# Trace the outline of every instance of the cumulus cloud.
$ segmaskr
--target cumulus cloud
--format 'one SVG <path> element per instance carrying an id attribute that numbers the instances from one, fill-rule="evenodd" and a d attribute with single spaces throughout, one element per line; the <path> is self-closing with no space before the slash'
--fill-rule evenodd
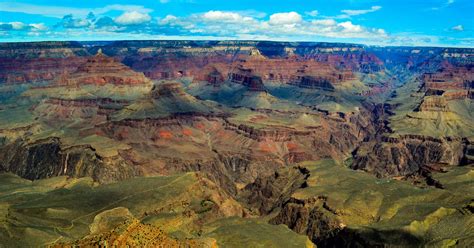
<path id="1" fill-rule="evenodd" d="M 44 31 L 48 30 L 47 26 L 46 26 L 42 23 L 38 23 L 26 24 L 22 22 L 10 22 L 8 23 L 0 23 L 0 31 Z"/>
<path id="2" fill-rule="evenodd" d="M 172 15 L 167 15 L 166 17 L 160 20 L 159 21 L 158 23 L 162 25 L 174 25 L 178 19 L 176 16 Z"/>
<path id="3" fill-rule="evenodd" d="M 358 25 L 354 25 L 352 22 L 348 21 L 340 23 L 339 22 L 338 26 L 344 28 L 340 31 L 351 33 L 358 33 L 362 31 L 362 26 Z"/>
<path id="4" fill-rule="evenodd" d="M 295 12 L 287 12 L 285 13 L 276 13 L 271 15 L 268 23 L 271 25 L 291 25 L 296 24 L 302 22 L 302 18 L 301 15 Z"/>
<path id="5" fill-rule="evenodd" d="M 296 12 L 278 13 L 272 14 L 268 19 L 262 18 L 254 18 L 237 12 L 215 11 L 211 11 L 203 14 L 186 17 L 167 16 L 157 22 L 162 28 L 159 30 L 170 30 L 166 28 L 174 27 L 173 31 L 180 30 L 181 34 L 186 34 L 221 37 L 227 37 L 241 39 L 297 39 L 310 40 L 316 37 L 347 38 L 383 38 L 388 36 L 383 29 L 369 28 L 349 22 L 338 22 L 332 19 L 304 20 L 300 14 Z"/>
<path id="6" fill-rule="evenodd" d="M 91 23 L 88 19 L 76 18 L 71 14 L 67 15 L 65 15 L 60 22 L 56 24 L 56 27 L 73 28 L 80 28 L 87 27 L 91 25 Z"/>
<path id="7" fill-rule="evenodd" d="M 43 31 L 48 30 L 48 27 L 42 23 L 38 23 L 34 24 L 29 24 L 29 25 L 33 31 Z"/>
<path id="8" fill-rule="evenodd" d="M 111 11 L 127 11 L 132 12 L 134 11 L 142 13 L 151 13 L 153 10 L 140 5 L 125 5 L 119 4 L 107 5 L 103 7 L 97 8 L 77 8 L 61 6 L 53 6 L 41 5 L 29 4 L 14 2 L 0 2 L 0 10 L 7 12 L 16 12 L 30 14 L 34 14 L 60 18 L 66 15 L 71 14 L 75 16 L 85 16 L 91 12 L 98 14 L 105 14 Z"/>
<path id="9" fill-rule="evenodd" d="M 205 13 L 204 13 L 202 17 L 206 20 L 213 21 L 232 22 L 240 21 L 241 20 L 245 18 L 239 14 L 234 12 L 214 11 L 209 11 Z"/>
<path id="10" fill-rule="evenodd" d="M 332 18 L 317 18 L 306 13 L 304 19 L 300 13 L 294 12 L 275 13 L 268 15 L 264 13 L 229 11 L 212 10 L 207 12 L 181 16 L 167 15 L 161 18 L 157 17 L 156 21 L 152 21 L 152 17 L 146 13 L 135 11 L 125 12 L 115 18 L 104 15 L 97 17 L 91 13 L 80 18 L 73 15 L 65 15 L 50 33 L 54 33 L 55 37 L 62 37 L 66 38 L 73 33 L 78 36 L 81 32 L 86 37 L 94 37 L 93 33 L 110 37 L 123 37 L 124 35 L 148 37 L 192 37 L 196 38 L 203 37 L 207 39 L 248 39 L 291 40 L 305 40 L 309 41 L 333 39 L 333 40 L 350 39 L 382 40 L 390 36 L 382 29 L 366 27 L 350 21 L 340 22 Z M 13 24 L 0 25 L 2 32 L 13 32 Z M 30 26 L 29 31 L 44 30 L 44 26 Z M 19 28 L 22 24 L 16 23 L 15 27 Z"/>
<path id="11" fill-rule="evenodd" d="M 315 17 L 319 15 L 319 11 L 317 10 L 312 10 L 314 11 L 305 12 L 305 14 L 310 16 Z"/>
<path id="12" fill-rule="evenodd" d="M 457 25 L 451 28 L 451 29 L 455 31 L 464 31 L 464 27 L 461 25 Z"/>
<path id="13" fill-rule="evenodd" d="M 381 9 L 383 7 L 379 6 L 373 6 L 369 9 L 355 10 L 342 10 L 341 12 L 349 16 L 354 16 L 361 15 L 377 11 Z"/>
<path id="14" fill-rule="evenodd" d="M 323 19 L 321 20 L 313 20 L 311 23 L 315 25 L 328 26 L 333 26 L 337 24 L 335 20 L 333 19 Z"/>
<path id="15" fill-rule="evenodd" d="M 21 30 L 25 28 L 27 26 L 24 23 L 20 22 L 11 22 L 9 23 L 12 27 L 12 29 L 17 30 Z"/>
<path id="16" fill-rule="evenodd" d="M 105 27 L 115 26 L 116 24 L 112 18 L 107 16 L 105 16 L 100 18 L 94 23 L 94 27 L 100 28 Z"/>
<path id="17" fill-rule="evenodd" d="M 132 11 L 130 12 L 126 12 L 119 16 L 114 19 L 115 22 L 122 25 L 135 25 L 145 23 L 145 22 L 149 22 L 151 19 L 150 15 L 149 15 L 145 13 L 141 13 L 136 11 Z"/>

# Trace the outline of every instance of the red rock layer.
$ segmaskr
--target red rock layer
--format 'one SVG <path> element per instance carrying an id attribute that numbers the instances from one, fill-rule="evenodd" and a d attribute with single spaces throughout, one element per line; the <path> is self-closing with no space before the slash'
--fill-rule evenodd
<path id="1" fill-rule="evenodd" d="M 474 68 L 470 67 L 460 67 L 462 66 L 455 67 L 451 65 L 446 65 L 439 71 L 435 73 L 425 73 L 422 77 L 423 83 L 426 90 L 434 89 L 441 90 L 468 90 L 472 89 L 473 84 L 474 80 Z"/>
<path id="2" fill-rule="evenodd" d="M 16 83 L 39 82 L 52 80 L 65 73 L 70 73 L 77 69 L 79 65 L 85 62 L 85 57 L 70 57 L 66 58 L 40 58 L 26 59 L 0 58 L 0 83 Z"/>
<path id="3" fill-rule="evenodd" d="M 121 63 L 116 61 L 114 58 L 108 57 L 99 52 L 95 57 L 90 57 L 86 62 L 79 66 L 75 72 L 71 74 L 63 74 L 59 79 L 59 84 L 68 85 L 76 85 L 89 84 L 102 85 L 106 84 L 125 85 L 138 85 L 151 83 L 142 73 L 135 72 L 128 67 Z"/>
<path id="4" fill-rule="evenodd" d="M 144 58 L 131 64 L 133 68 L 139 71 L 143 71 L 145 75 L 153 79 L 170 79 L 182 77 L 193 77 L 195 81 L 206 81 L 217 85 L 229 78 L 233 80 L 241 81 L 244 79 L 237 79 L 240 73 L 242 77 L 258 76 L 265 81 L 272 81 L 285 83 L 298 81 L 302 76 L 306 76 L 314 78 L 320 81 L 326 81 L 332 84 L 336 84 L 356 78 L 350 69 L 344 68 L 337 68 L 336 66 L 326 62 L 319 62 L 298 57 L 282 58 L 266 58 L 262 56 L 246 55 L 239 55 L 232 57 L 230 55 L 214 56 L 210 56 L 203 58 L 199 56 L 188 56 L 181 58 L 174 58 L 164 55 L 161 59 L 151 58 Z M 251 70 L 251 72 L 242 72 L 243 69 Z"/>
<path id="5" fill-rule="evenodd" d="M 423 74 L 422 79 L 423 83 L 422 88 L 425 92 L 425 97 L 419 107 L 419 110 L 424 111 L 448 111 L 447 105 L 446 101 L 462 99 L 473 99 L 474 73 L 474 67 L 454 66 L 445 61 L 442 65 L 442 69 L 435 73 L 427 73 Z"/>

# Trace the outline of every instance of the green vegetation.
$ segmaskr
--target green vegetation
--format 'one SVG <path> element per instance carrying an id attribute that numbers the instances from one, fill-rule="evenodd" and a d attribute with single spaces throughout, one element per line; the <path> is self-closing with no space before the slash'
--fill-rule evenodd
<path id="1" fill-rule="evenodd" d="M 300 130 L 310 127 L 316 127 L 320 125 L 320 116 L 316 114 L 300 112 L 293 113 L 269 112 L 270 113 L 252 111 L 249 109 L 243 108 L 234 109 L 231 113 L 234 114 L 229 119 L 232 123 L 239 124 L 243 124 L 251 126 L 255 128 L 290 128 Z"/>
<path id="2" fill-rule="evenodd" d="M 215 238 L 220 247 L 273 247 L 305 247 L 309 248 L 314 246 L 306 236 L 296 234 L 284 225 L 271 225 L 259 219 L 249 219 L 235 218 L 231 218 L 221 219 L 206 226 L 206 232 L 203 236 L 208 237 Z"/>
<path id="3" fill-rule="evenodd" d="M 341 89 L 337 89 L 334 92 L 314 89 L 309 89 L 297 87 L 298 86 L 279 84 L 268 84 L 267 86 L 271 94 L 278 98 L 297 103 L 299 105 L 313 107 L 332 112 L 352 112 L 357 111 L 357 107 L 361 107 L 362 97 L 354 94 L 353 90 Z"/>
<path id="4" fill-rule="evenodd" d="M 246 220 L 238 218 L 220 220 L 203 227 L 204 232 L 193 229 L 194 214 L 187 216 L 188 208 L 186 202 L 191 202 L 190 207 L 193 208 L 193 202 L 197 203 L 197 217 L 204 214 L 209 221 L 218 217 L 211 210 L 216 204 L 207 198 L 206 194 L 215 195 L 214 191 L 201 184 L 196 173 L 188 173 L 180 175 L 131 179 L 117 183 L 97 186 L 90 178 L 74 179 L 59 177 L 31 182 L 10 174 L 0 174 L 0 241 L 5 246 L 37 246 L 52 244 L 58 242 L 69 242 L 81 239 L 90 234 L 108 230 L 118 223 L 132 215 L 147 223 L 161 227 L 170 232 L 185 231 L 182 235 L 183 238 L 211 237 L 217 240 L 218 244 L 227 247 L 239 246 L 243 244 L 254 245 L 261 242 L 266 247 L 312 247 L 307 237 L 295 233 L 284 226 L 273 226 L 257 220 Z"/>
<path id="5" fill-rule="evenodd" d="M 388 179 L 378 179 L 362 171 L 354 171 L 336 163 L 332 160 L 324 160 L 316 162 L 306 162 L 302 164 L 310 170 L 310 176 L 308 180 L 308 187 L 297 191 L 292 196 L 298 199 L 305 199 L 316 196 L 326 196 L 328 207 L 336 211 L 338 217 L 342 223 L 350 229 L 360 233 L 368 232 L 367 230 L 387 244 L 397 244 L 399 237 L 394 233 L 404 233 L 413 237 L 421 243 L 439 247 L 454 241 L 461 247 L 471 247 L 474 243 L 474 216 L 470 213 L 463 212 L 464 208 L 472 203 L 472 192 L 474 192 L 473 169 L 468 167 L 457 167 L 444 174 L 436 174 L 436 178 L 444 185 L 445 189 L 438 189 L 433 187 L 421 188 L 414 186 L 407 182 Z M 378 235 L 373 234 L 374 230 Z"/>
<path id="6" fill-rule="evenodd" d="M 424 135 L 434 137 L 444 137 L 448 136 L 461 137 L 474 137 L 474 127 L 472 124 L 474 121 L 474 115 L 472 111 L 473 102 L 471 99 L 455 100 L 449 100 L 447 106 L 449 112 L 440 112 L 428 111 L 416 112 L 414 111 L 423 100 L 423 93 L 418 92 L 420 82 L 416 79 L 412 79 L 396 91 L 396 97 L 388 102 L 395 107 L 394 111 L 395 115 L 389 118 L 390 126 L 395 133 L 392 135 L 405 134 L 413 134 Z"/>

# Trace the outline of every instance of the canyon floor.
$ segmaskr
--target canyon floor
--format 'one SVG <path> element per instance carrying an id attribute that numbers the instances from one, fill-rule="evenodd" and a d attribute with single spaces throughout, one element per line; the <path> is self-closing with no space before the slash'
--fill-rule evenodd
<path id="1" fill-rule="evenodd" d="M 72 42 L 0 43 L 0 247 L 154 246 L 177 247 L 474 247 L 474 110 L 474 48 L 373 47 L 349 44 L 232 41 L 117 41 L 113 42 Z"/>

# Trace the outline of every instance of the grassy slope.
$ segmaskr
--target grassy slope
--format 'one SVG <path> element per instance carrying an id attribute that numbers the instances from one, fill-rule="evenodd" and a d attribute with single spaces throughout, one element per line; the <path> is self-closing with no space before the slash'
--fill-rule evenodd
<path id="1" fill-rule="evenodd" d="M 474 190 L 474 171 L 468 167 L 458 167 L 447 173 L 435 175 L 447 189 L 427 188 L 416 187 L 406 182 L 387 179 L 378 179 L 364 172 L 351 170 L 330 160 L 324 160 L 317 162 L 308 162 L 303 164 L 309 169 L 311 175 L 308 181 L 309 187 L 297 191 L 292 197 L 303 199 L 315 196 L 328 196 L 328 207 L 338 211 L 340 220 L 351 229 L 362 230 L 375 228 L 386 244 L 394 244 L 398 242 L 391 234 L 398 232 L 405 232 L 420 240 L 424 243 L 438 246 L 447 243 L 457 241 L 467 247 L 474 245 L 474 215 L 465 212 L 464 207 L 471 203 Z"/>
<path id="2" fill-rule="evenodd" d="M 474 115 L 472 110 L 474 102 L 468 99 L 462 100 L 452 100 L 448 102 L 449 112 L 416 112 L 412 111 L 422 102 L 423 93 L 417 93 L 419 82 L 415 80 L 412 80 L 397 90 L 397 96 L 389 101 L 390 104 L 399 105 L 395 110 L 395 115 L 390 118 L 390 126 L 393 130 L 395 134 L 417 134 L 435 137 L 455 136 L 460 137 L 474 137 Z"/>
<path id="3" fill-rule="evenodd" d="M 297 235 L 284 225 L 275 226 L 258 219 L 247 219 L 237 218 L 233 217 L 219 220 L 208 225 L 205 236 L 215 238 L 220 247 L 256 247 L 254 248 L 261 247 L 261 248 L 268 247 L 309 247 L 313 247 L 313 245 L 308 238 L 302 235 Z"/>
<path id="4" fill-rule="evenodd" d="M 171 226 L 183 224 L 187 226 L 186 217 L 181 213 L 183 209 L 179 205 L 188 192 L 195 192 L 196 178 L 194 172 L 179 175 L 164 177 L 139 178 L 106 185 L 97 186 L 89 179 L 68 179 L 61 177 L 33 182 L 8 174 L 0 174 L 0 243 L 6 246 L 36 246 L 48 244 L 55 242 L 65 242 L 82 238 L 89 233 L 90 226 L 95 216 L 103 211 L 119 207 L 128 208 L 132 214 L 139 218 L 143 217 L 145 212 L 150 212 L 157 209 L 170 207 L 169 212 L 146 217 L 148 223 L 160 223 L 159 219 L 164 219 L 163 223 Z M 250 245 L 255 244 L 261 241 L 271 247 L 289 247 L 288 244 L 292 244 L 296 247 L 310 246 L 307 238 L 292 232 L 284 226 L 274 226 L 255 220 L 236 219 L 218 221 L 209 226 L 202 235 L 216 239 L 218 243 L 228 247 L 235 246 L 244 242 Z M 175 215 L 179 217 L 181 223 L 166 221 L 166 216 Z M 190 202 L 203 202 L 199 195 L 194 193 Z M 187 238 L 194 234 L 186 233 Z M 279 240 L 283 242 L 274 242 Z"/>

